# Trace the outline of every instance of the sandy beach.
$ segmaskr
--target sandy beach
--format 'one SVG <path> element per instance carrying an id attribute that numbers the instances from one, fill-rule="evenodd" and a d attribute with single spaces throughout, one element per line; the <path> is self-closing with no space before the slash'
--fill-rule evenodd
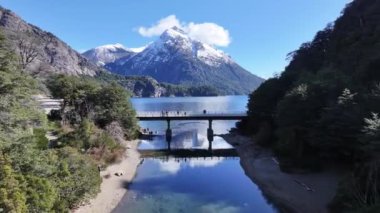
<path id="1" fill-rule="evenodd" d="M 334 196 L 340 179 L 342 176 L 342 172 L 338 172 L 333 169 L 326 169 L 324 172 L 303 174 L 291 174 L 282 172 L 279 167 L 278 162 L 271 151 L 254 144 L 251 139 L 243 136 L 231 134 L 222 136 L 226 141 L 235 146 L 240 157 L 240 162 L 247 176 L 258 185 L 268 199 L 281 209 L 282 212 L 311 213 L 323 213 L 328 212 L 327 206 Z"/>
<path id="2" fill-rule="evenodd" d="M 128 141 L 126 146 L 128 148 L 123 159 L 120 163 L 111 165 L 105 170 L 100 173 L 102 178 L 102 182 L 100 188 L 101 190 L 95 198 L 91 199 L 89 203 L 71 212 L 80 213 L 107 213 L 112 211 L 118 204 L 127 191 L 128 184 L 132 181 L 136 173 L 137 168 L 140 163 L 140 156 L 137 150 L 138 140 L 133 141 Z M 121 176 L 117 176 L 114 174 L 118 172 L 122 172 L 124 174 Z"/>

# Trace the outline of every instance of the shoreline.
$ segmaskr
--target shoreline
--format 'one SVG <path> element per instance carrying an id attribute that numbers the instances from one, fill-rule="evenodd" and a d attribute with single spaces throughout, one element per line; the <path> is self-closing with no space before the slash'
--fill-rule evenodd
<path id="1" fill-rule="evenodd" d="M 222 135 L 223 139 L 235 147 L 240 158 L 240 163 L 246 175 L 257 185 L 268 200 L 269 203 L 273 203 L 280 212 L 311 213 L 328 213 L 328 204 L 335 195 L 336 190 L 343 173 L 332 168 L 316 173 L 301 174 L 293 173 L 286 173 L 281 171 L 278 163 L 272 151 L 268 149 L 256 145 L 250 138 L 236 134 Z"/>
<path id="2" fill-rule="evenodd" d="M 87 203 L 83 205 L 78 208 L 71 211 L 71 212 L 76 213 L 102 213 L 111 212 L 119 203 L 128 190 L 127 187 L 132 181 L 136 174 L 139 165 L 141 161 L 139 152 L 137 150 L 139 140 L 134 140 L 132 141 L 128 141 L 124 143 L 127 149 L 123 158 L 120 163 L 113 164 L 108 166 L 105 170 L 100 172 L 102 178 L 102 182 L 100 186 L 100 192 L 93 198 Z M 114 174 L 121 172 L 124 174 L 121 176 L 117 176 Z"/>

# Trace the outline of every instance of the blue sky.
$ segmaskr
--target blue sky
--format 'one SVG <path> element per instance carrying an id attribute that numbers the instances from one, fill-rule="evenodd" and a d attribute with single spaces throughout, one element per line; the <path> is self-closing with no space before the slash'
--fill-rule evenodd
<path id="1" fill-rule="evenodd" d="M 155 33 L 145 33 L 138 29 L 142 27 L 147 30 L 155 25 L 158 21 L 168 17 L 172 21 L 178 21 L 183 27 L 196 26 L 206 26 L 202 23 L 209 23 L 218 27 L 213 35 L 208 35 L 207 32 L 212 32 L 207 27 L 203 27 L 198 36 L 209 41 L 220 41 L 215 43 L 216 47 L 226 52 L 238 63 L 251 72 L 265 78 L 271 77 L 275 73 L 281 72 L 288 63 L 285 59 L 287 53 L 297 49 L 303 42 L 310 41 L 318 30 L 322 29 L 330 22 L 334 21 L 339 15 L 349 0 L 317 0 L 313 1 L 301 0 L 106 0 L 0 0 L 0 5 L 15 12 L 28 22 L 54 34 L 66 42 L 76 50 L 81 51 L 105 44 L 120 43 L 127 47 L 140 47 L 156 39 Z"/>

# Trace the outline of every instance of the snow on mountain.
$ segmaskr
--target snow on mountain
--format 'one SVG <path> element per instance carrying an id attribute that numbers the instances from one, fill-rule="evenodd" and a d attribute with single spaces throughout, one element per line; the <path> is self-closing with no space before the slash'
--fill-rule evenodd
<path id="1" fill-rule="evenodd" d="M 118 49 L 122 49 L 126 50 L 126 49 L 122 44 L 118 43 L 114 44 L 112 44 L 100 46 L 95 48 L 96 50 L 101 51 L 108 51 L 106 50 L 113 51 L 117 51 Z"/>
<path id="2" fill-rule="evenodd" d="M 134 52 L 120 45 L 107 45 L 99 50 L 96 48 L 92 50 L 94 57 L 87 53 L 87 57 L 91 60 L 93 59 L 103 63 L 105 68 L 113 72 L 124 75 L 133 75 L 150 76 L 160 82 L 164 82 L 176 84 L 195 85 L 210 85 L 218 89 L 221 94 L 248 94 L 260 85 L 263 79 L 254 75 L 243 68 L 233 61 L 230 56 L 212 46 L 191 38 L 182 30 L 176 27 L 174 27 L 165 31 L 157 40 Z"/>
<path id="3" fill-rule="evenodd" d="M 233 62 L 229 56 L 222 51 L 215 48 L 205 43 L 199 42 L 201 41 L 191 39 L 190 37 L 185 34 L 185 32 L 178 28 L 174 27 L 175 28 L 168 29 L 160 38 L 164 40 L 168 39 L 168 40 L 180 38 L 184 40 L 184 44 L 186 44 L 181 47 L 184 48 L 191 48 L 191 52 L 194 54 L 192 55 L 198 58 L 198 59 L 211 66 L 217 66 L 223 63 L 233 63 Z"/>
<path id="4" fill-rule="evenodd" d="M 190 54 L 195 58 L 208 65 L 213 66 L 218 66 L 225 63 L 233 63 L 230 57 L 220 50 L 218 50 L 213 47 L 209 45 L 193 39 L 186 35 L 184 31 L 176 27 L 174 27 L 165 31 L 160 37 L 157 41 L 147 46 L 140 54 L 136 55 L 133 59 L 136 65 L 144 69 L 144 67 L 152 63 L 159 61 L 165 62 L 176 56 L 181 54 L 183 55 Z"/>
<path id="5" fill-rule="evenodd" d="M 139 53 L 143 51 L 148 45 L 144 46 L 135 48 L 128 48 L 128 50 L 135 53 Z"/>
<path id="6" fill-rule="evenodd" d="M 184 53 L 191 52 L 193 56 L 197 58 L 203 62 L 211 66 L 217 66 L 223 63 L 233 63 L 229 56 L 226 55 L 223 51 L 215 49 L 209 45 L 196 40 L 191 39 L 186 33 L 177 27 L 172 28 L 167 30 L 160 36 L 158 43 L 162 43 L 166 46 L 171 47 L 169 46 L 174 46 L 179 49 Z"/>
<path id="7" fill-rule="evenodd" d="M 204 44 L 200 43 L 202 44 L 196 51 L 196 56 L 201 60 L 207 64 L 211 66 L 217 66 L 223 63 L 233 63 L 232 59 L 222 51 L 220 50 L 218 50 L 206 44 Z"/>
<path id="8" fill-rule="evenodd" d="M 127 48 L 118 43 L 100 46 L 84 52 L 83 55 L 90 60 L 101 66 L 118 61 L 117 63 L 120 65 L 124 64 L 127 60 L 136 54 L 143 52 L 141 56 L 136 58 L 136 60 L 143 64 L 148 64 L 152 61 L 165 61 L 172 57 L 170 52 L 166 47 L 172 46 L 181 50 L 182 53 L 191 52 L 194 57 L 211 66 L 217 66 L 223 63 L 232 63 L 231 58 L 222 51 L 215 48 L 209 45 L 196 40 L 191 39 L 185 32 L 178 28 L 174 27 L 165 31 L 161 36 L 159 40 L 145 46 L 137 48 Z M 143 58 L 149 60 L 145 61 L 142 61 Z M 141 60 L 137 59 L 141 58 Z"/>
<path id="9" fill-rule="evenodd" d="M 86 57 L 86 58 L 100 66 L 104 66 L 106 64 L 114 62 L 119 59 L 122 58 L 129 57 L 144 50 L 145 48 L 146 47 L 134 48 L 127 48 L 122 45 L 122 44 L 117 43 L 115 44 L 110 44 L 97 47 L 89 50 L 83 53 L 82 55 Z"/>

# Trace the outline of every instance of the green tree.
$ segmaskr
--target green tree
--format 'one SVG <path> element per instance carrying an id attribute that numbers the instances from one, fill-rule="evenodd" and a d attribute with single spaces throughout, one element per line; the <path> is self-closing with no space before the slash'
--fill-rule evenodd
<path id="1" fill-rule="evenodd" d="M 82 79 L 72 76 L 60 75 L 56 75 L 51 78 L 47 83 L 49 89 L 54 97 L 63 99 L 63 104 L 61 112 L 62 114 L 67 115 L 62 117 L 66 118 L 69 114 L 65 114 L 67 107 L 72 107 L 72 112 L 76 114 L 71 116 L 78 115 L 81 119 L 88 118 L 93 110 L 93 103 L 95 96 L 96 92 L 100 89 L 100 85 L 96 81 L 84 78 Z"/>
<path id="2" fill-rule="evenodd" d="M 358 140 L 358 136 L 360 135 L 363 124 L 363 116 L 359 106 L 355 99 L 355 94 L 350 92 L 348 89 L 344 89 L 342 95 L 338 97 L 336 103 L 331 107 L 327 108 L 323 111 L 320 119 L 318 122 L 314 131 L 313 143 L 331 157 L 351 162 L 363 158 L 363 144 Z"/>
<path id="3" fill-rule="evenodd" d="M 301 84 L 288 92 L 282 100 L 278 103 L 276 117 L 277 130 L 276 135 L 277 136 L 276 149 L 277 153 L 282 157 L 288 158 L 292 160 L 292 164 L 298 166 L 306 166 L 301 164 L 308 164 L 310 167 L 308 160 L 312 160 L 311 163 L 315 163 L 314 159 L 316 151 L 314 147 L 310 143 L 311 135 L 314 125 L 314 121 L 318 118 L 320 109 L 322 108 L 323 102 L 321 98 L 322 94 L 321 93 L 320 86 L 314 85 Z"/>
<path id="4" fill-rule="evenodd" d="M 25 187 L 28 209 L 28 211 L 37 213 L 42 212 L 50 212 L 53 208 L 58 195 L 56 187 L 46 178 L 29 175 L 28 174 L 25 178 L 26 187 Z"/>
<path id="5" fill-rule="evenodd" d="M 60 203 L 62 203 L 57 206 L 64 205 L 68 205 L 68 207 L 72 208 L 79 204 L 79 202 L 98 193 L 101 180 L 96 164 L 92 161 L 86 156 L 79 154 L 76 150 L 71 148 L 66 147 L 58 150 L 58 155 L 61 162 L 59 164 L 65 168 L 66 166 L 66 172 L 60 172 L 58 184 L 59 191 Z"/>
<path id="6" fill-rule="evenodd" d="M 102 128 L 115 121 L 119 122 L 126 132 L 126 136 L 132 138 L 136 136 L 137 128 L 137 124 L 136 115 L 134 110 L 129 100 L 130 96 L 128 92 L 123 88 L 115 83 L 104 86 L 99 91 L 96 96 L 98 97 L 95 105 L 96 121 Z"/>
<path id="7" fill-rule="evenodd" d="M 248 109 L 248 119 L 244 120 L 240 123 L 236 124 L 239 131 L 245 134 L 257 134 L 256 140 L 259 144 L 264 145 L 270 145 L 274 139 L 272 130 L 275 126 L 274 119 L 277 103 L 284 95 L 287 89 L 285 88 L 287 87 L 283 81 L 276 77 L 267 80 L 256 90 L 250 95 L 247 107 Z"/>
<path id="8" fill-rule="evenodd" d="M 18 213 L 27 212 L 26 197 L 24 193 L 21 189 L 20 183 L 17 179 L 17 175 L 14 172 L 9 162 L 4 154 L 0 150 L 0 205 L 0 209 L 6 212 L 14 213 Z"/>
<path id="9" fill-rule="evenodd" d="M 363 136 L 362 134 L 361 140 L 364 144 L 366 152 L 373 158 L 375 158 L 378 151 L 380 151 L 380 118 L 378 114 L 376 113 L 372 113 L 370 118 L 365 118 L 364 120 L 365 124 L 362 131 L 363 131 Z"/>

